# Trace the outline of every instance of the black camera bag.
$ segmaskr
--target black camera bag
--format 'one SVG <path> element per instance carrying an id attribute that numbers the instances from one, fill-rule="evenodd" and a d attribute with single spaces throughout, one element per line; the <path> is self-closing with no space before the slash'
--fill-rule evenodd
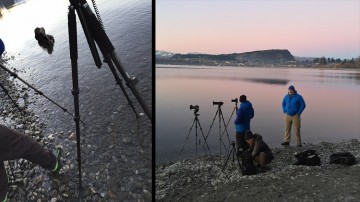
<path id="1" fill-rule="evenodd" d="M 298 153 L 295 154 L 295 159 L 296 157 L 297 161 L 295 164 L 296 165 L 302 165 L 313 166 L 317 166 L 321 165 L 321 161 L 317 153 L 316 154 L 316 150 L 306 150 L 306 151 Z"/>
<path id="2" fill-rule="evenodd" d="M 356 161 L 355 156 L 349 152 L 336 152 L 338 153 L 331 154 L 330 157 L 330 164 L 337 164 L 350 165 L 354 165 Z"/>
<path id="3" fill-rule="evenodd" d="M 250 151 L 246 150 L 240 156 L 242 164 L 241 168 L 242 174 L 243 175 L 252 175 L 256 174 L 257 171 L 252 159 Z"/>

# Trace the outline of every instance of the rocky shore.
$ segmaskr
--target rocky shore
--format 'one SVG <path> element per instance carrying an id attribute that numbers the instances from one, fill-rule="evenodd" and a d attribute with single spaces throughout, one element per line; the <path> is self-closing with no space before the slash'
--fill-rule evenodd
<path id="1" fill-rule="evenodd" d="M 215 163 L 208 157 L 204 157 L 188 160 L 184 160 L 167 164 L 157 165 L 155 173 L 156 177 L 155 187 L 156 193 L 155 197 L 157 201 L 355 201 L 360 201 L 360 166 L 359 162 L 360 156 L 360 142 L 356 139 L 336 143 L 330 143 L 324 142 L 317 144 L 307 144 L 300 148 L 294 147 L 275 148 L 273 151 L 275 158 L 270 165 L 270 170 L 264 173 L 250 176 L 242 176 L 241 172 L 236 163 L 230 161 L 223 172 L 222 168 L 226 160 L 226 156 L 215 156 Z M 309 149 L 315 149 L 319 155 L 322 163 L 322 166 L 295 166 L 295 153 L 307 150 Z M 344 150 L 350 152 L 357 158 L 357 164 L 350 166 L 333 164 L 329 164 L 330 154 L 337 152 L 343 152 Z"/>
<path id="2" fill-rule="evenodd" d="M 116 201 L 152 201 L 152 173 L 151 169 L 152 161 L 151 153 L 152 149 L 152 143 L 151 124 L 144 115 L 137 119 L 125 101 L 121 101 L 120 106 L 112 109 L 114 111 L 104 113 L 110 116 L 101 119 L 106 123 L 96 123 L 92 122 L 96 117 L 86 119 L 86 126 L 80 129 L 87 135 L 82 137 L 81 145 L 82 157 L 82 189 L 78 185 L 78 169 L 76 148 L 75 127 L 71 130 L 62 131 L 58 129 L 49 129 L 40 115 L 33 112 L 30 106 L 36 106 L 40 96 L 35 94 L 33 90 L 23 85 L 0 68 L 0 83 L 8 90 L 10 95 L 20 106 L 21 110 L 17 108 L 5 93 L 0 88 L 0 123 L 32 137 L 45 147 L 56 145 L 63 149 L 61 161 L 63 165 L 58 176 L 53 176 L 46 170 L 23 159 L 6 161 L 5 165 L 10 181 L 9 201 Z M 151 84 L 151 77 L 143 80 L 146 93 L 145 97 L 151 98 L 151 90 L 148 89 Z M 1 64 L 5 64 L 14 58 L 5 58 L 0 59 Z M 106 127 L 107 135 L 99 132 L 102 127 Z M 13 71 L 19 71 L 6 66 Z M 54 131 L 49 134 L 45 131 Z"/>

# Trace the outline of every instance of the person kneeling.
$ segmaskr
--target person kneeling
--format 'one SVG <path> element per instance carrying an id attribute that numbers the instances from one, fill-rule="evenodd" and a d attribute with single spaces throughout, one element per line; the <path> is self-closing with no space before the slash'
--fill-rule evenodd
<path id="1" fill-rule="evenodd" d="M 249 151 L 251 152 L 251 156 L 257 165 L 259 173 L 264 172 L 268 169 L 267 166 L 274 158 L 274 157 L 270 149 L 266 143 L 262 140 L 262 136 L 259 134 L 254 134 L 250 131 L 247 131 L 245 135 L 245 139 L 248 144 L 249 144 Z"/>

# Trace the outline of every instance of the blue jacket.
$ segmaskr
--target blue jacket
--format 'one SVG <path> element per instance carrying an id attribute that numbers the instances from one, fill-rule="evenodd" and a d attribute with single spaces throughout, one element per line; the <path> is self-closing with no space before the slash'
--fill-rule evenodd
<path id="1" fill-rule="evenodd" d="M 235 127 L 237 132 L 241 133 L 245 133 L 246 130 L 250 130 L 250 121 L 254 116 L 254 110 L 252 106 L 251 102 L 247 101 L 243 102 L 241 102 L 240 107 L 237 111 L 237 116 L 235 122 L 234 120 Z"/>
<path id="2" fill-rule="evenodd" d="M 2 40 L 0 38 L 0 56 L 1 56 L 5 49 L 5 46 Z"/>
<path id="3" fill-rule="evenodd" d="M 284 98 L 282 102 L 282 108 L 284 113 L 286 113 L 291 116 L 297 115 L 301 115 L 306 106 L 305 102 L 301 95 L 298 94 L 296 90 L 294 95 L 287 94 Z"/>

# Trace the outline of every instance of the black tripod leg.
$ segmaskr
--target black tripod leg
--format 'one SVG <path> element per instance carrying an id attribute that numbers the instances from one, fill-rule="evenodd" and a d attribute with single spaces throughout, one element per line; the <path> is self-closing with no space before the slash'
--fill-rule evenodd
<path id="1" fill-rule="evenodd" d="M 76 126 L 76 131 L 77 153 L 77 157 L 79 176 L 79 188 L 83 187 L 82 186 L 81 165 L 80 132 L 79 119 L 80 121 L 79 104 L 79 98 L 78 77 L 78 65 L 77 61 L 78 57 L 77 38 L 76 22 L 76 18 L 74 9 L 70 5 L 69 9 L 68 20 L 69 40 L 70 54 L 72 69 L 72 76 L 73 86 L 72 93 L 74 97 L 74 104 L 75 112 L 74 119 Z"/>
<path id="2" fill-rule="evenodd" d="M 203 146 L 203 148 L 205 143 L 206 145 L 208 150 L 211 157 L 213 158 L 209 147 L 206 139 L 204 134 L 199 120 L 198 121 L 198 122 L 200 129 L 202 135 L 204 139 L 204 143 Z"/>
<path id="3" fill-rule="evenodd" d="M 196 121 L 196 119 L 194 119 L 191 127 L 185 141 L 181 150 L 182 152 L 183 150 L 185 145 L 188 139 L 194 125 Z"/>
<path id="4" fill-rule="evenodd" d="M 130 77 L 126 71 L 125 71 L 116 55 L 115 49 L 110 40 L 104 31 L 102 26 L 88 5 L 85 1 L 78 2 L 69 0 L 72 5 L 76 6 L 84 30 L 91 50 L 96 63 L 99 68 L 101 64 L 99 60 L 96 48 L 94 44 L 94 39 L 104 56 L 105 55 L 109 55 L 111 59 L 114 63 L 117 68 L 124 79 L 126 84 L 131 90 L 134 95 L 140 104 L 146 114 L 152 123 L 152 115 L 150 111 L 141 97 L 135 86 L 138 80 L 133 77 Z"/>
<path id="5" fill-rule="evenodd" d="M 222 169 L 222 172 L 224 170 L 227 164 L 232 152 L 234 151 L 232 150 L 231 150 L 228 155 L 227 159 Z"/>
<path id="6" fill-rule="evenodd" d="M 205 138 L 205 141 L 209 135 L 210 132 L 215 120 L 217 115 L 219 111 L 219 108 L 216 112 L 216 113 L 213 119 L 212 124 L 211 124 L 208 132 Z"/>
<path id="7" fill-rule="evenodd" d="M 221 111 L 220 115 L 221 115 L 225 129 L 229 143 L 230 145 L 230 138 L 228 133 L 226 124 L 225 123 L 224 117 L 222 111 Z"/>
<path id="8" fill-rule="evenodd" d="M 85 19 L 87 19 L 84 12 L 86 12 L 86 10 L 82 10 L 82 8 L 80 7 L 76 9 L 79 16 L 80 21 L 83 28 L 84 33 L 86 37 L 90 50 L 93 56 L 94 61 L 97 67 L 100 68 L 102 64 L 97 49 L 95 45 L 94 38 L 89 26 L 92 26 L 87 23 L 91 23 L 91 21 L 89 22 Z"/>
<path id="9" fill-rule="evenodd" d="M 106 60 L 113 75 L 115 79 L 117 84 L 119 85 L 125 96 L 129 104 L 133 110 L 137 118 L 139 118 L 139 116 L 136 111 L 133 104 L 128 95 L 122 83 L 122 81 L 119 77 L 116 71 L 112 62 L 109 57 L 110 56 L 106 56 L 105 59 Z"/>
<path id="10" fill-rule="evenodd" d="M 13 100 L 13 99 L 10 95 L 7 89 L 0 83 L 0 87 L 2 88 L 5 93 L 10 99 L 13 103 L 19 110 L 21 113 L 22 111 L 22 110 L 18 104 L 17 104 L 15 100 Z"/>
<path id="11" fill-rule="evenodd" d="M 238 164 L 240 169 L 241 169 L 243 173 L 244 170 L 244 167 L 242 166 L 240 162 L 239 157 L 240 156 L 236 155 Z"/>
<path id="12" fill-rule="evenodd" d="M 118 70 L 124 79 L 126 84 L 131 90 L 138 101 L 146 114 L 152 123 L 152 114 L 140 95 L 135 85 L 136 85 L 137 81 L 138 80 L 133 77 L 131 78 L 127 72 L 125 71 L 117 57 L 116 54 L 115 49 L 110 55 L 111 58 Z"/>
<path id="13" fill-rule="evenodd" d="M 235 107 L 232 112 L 229 118 L 227 124 L 226 122 L 226 127 L 225 128 L 227 128 L 227 126 L 228 126 L 233 115 L 236 109 L 236 107 Z M 222 135 L 223 136 L 226 131 L 224 130 L 226 129 L 224 129 Z"/>

